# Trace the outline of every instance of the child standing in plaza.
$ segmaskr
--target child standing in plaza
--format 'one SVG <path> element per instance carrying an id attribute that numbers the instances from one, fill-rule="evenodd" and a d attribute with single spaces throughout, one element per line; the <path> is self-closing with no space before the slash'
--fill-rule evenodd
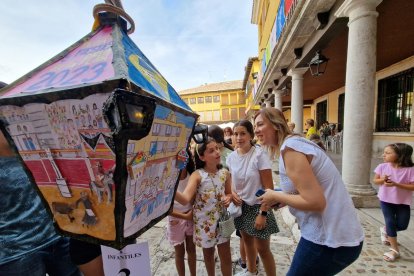
<path id="1" fill-rule="evenodd" d="M 215 276 L 215 257 L 214 259 L 215 248 L 217 245 L 221 266 L 221 271 L 223 276 L 232 275 L 232 267 L 230 245 L 230 239 L 222 236 L 218 228 L 218 222 L 224 207 L 227 207 L 231 201 L 231 179 L 227 170 L 221 167 L 220 162 L 220 152 L 217 144 L 211 137 L 204 144 L 197 144 L 195 148 L 195 160 L 196 170 L 190 177 L 187 187 L 182 193 L 177 190 L 175 200 L 184 205 L 193 202 L 194 238 L 195 244 L 203 249 L 203 254 L 207 272 L 209 276 Z"/>
<path id="2" fill-rule="evenodd" d="M 260 147 L 255 147 L 252 142 L 254 135 L 254 131 L 252 123 L 247 120 L 241 120 L 235 124 L 233 130 L 235 141 L 236 150 L 229 155 L 227 162 L 231 175 L 233 187 L 233 202 L 242 208 L 242 215 L 235 219 L 235 226 L 241 233 L 247 258 L 247 269 L 236 275 L 244 276 L 257 274 L 256 259 L 258 252 L 260 256 L 267 275 L 276 275 L 276 270 L 275 261 L 272 253 L 270 249 L 270 238 L 271 234 L 279 232 L 275 217 L 270 207 L 260 203 L 255 193 L 260 189 L 274 189 L 271 168 L 271 162 L 267 153 L 263 151 Z"/>
<path id="3" fill-rule="evenodd" d="M 185 252 L 187 252 L 187 256 L 189 271 L 192 276 L 196 275 L 196 254 L 195 245 L 193 241 L 193 237 L 194 227 L 192 219 L 192 208 L 191 204 L 183 205 L 177 202 L 174 202 L 173 211 L 168 218 L 167 231 L 167 238 L 171 245 L 174 246 L 175 254 L 175 262 L 178 275 L 183 276 L 185 275 L 185 260 L 184 262 Z M 181 171 L 179 185 L 176 191 L 183 192 L 187 186 L 191 174 L 194 172 L 195 168 L 193 157 L 189 149 L 187 151 L 189 158 L 186 167 Z"/>
<path id="4" fill-rule="evenodd" d="M 414 189 L 414 165 L 412 159 L 413 149 L 410 145 L 403 143 L 388 144 L 384 149 L 383 156 L 384 163 L 380 164 L 375 170 L 374 184 L 380 185 L 378 195 L 385 221 L 385 228 L 381 227 L 381 238 L 384 243 L 390 245 L 389 251 L 384 254 L 384 261 L 393 262 L 400 256 L 397 239 L 397 231 L 401 231 L 407 229 L 410 217 L 410 206 L 412 202 L 412 197 Z"/>

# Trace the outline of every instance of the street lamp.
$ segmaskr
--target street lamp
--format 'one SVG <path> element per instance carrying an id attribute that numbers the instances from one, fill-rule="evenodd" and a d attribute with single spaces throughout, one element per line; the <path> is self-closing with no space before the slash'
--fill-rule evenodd
<path id="1" fill-rule="evenodd" d="M 311 60 L 308 65 L 312 75 L 315 76 L 319 76 L 323 74 L 326 70 L 329 59 L 322 55 L 320 50 L 319 49 L 316 53 L 316 54 Z"/>

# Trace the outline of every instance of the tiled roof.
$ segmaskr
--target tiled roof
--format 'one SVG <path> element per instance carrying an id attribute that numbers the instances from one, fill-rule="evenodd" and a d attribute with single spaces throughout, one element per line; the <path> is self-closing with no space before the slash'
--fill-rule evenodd
<path id="1" fill-rule="evenodd" d="M 201 85 L 201 86 L 180 91 L 177 93 L 180 95 L 193 94 L 197 93 L 210 92 L 218 91 L 235 90 L 242 90 L 243 80 L 238 80 L 234 81 L 231 81 Z"/>

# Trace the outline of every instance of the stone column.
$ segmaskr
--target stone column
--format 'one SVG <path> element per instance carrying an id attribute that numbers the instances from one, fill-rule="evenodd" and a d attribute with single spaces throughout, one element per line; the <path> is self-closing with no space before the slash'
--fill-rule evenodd
<path id="1" fill-rule="evenodd" d="M 353 198 L 355 204 L 359 207 L 367 206 L 373 197 L 368 197 L 376 193 L 370 183 L 372 147 L 373 120 L 374 122 L 376 55 L 377 25 L 377 15 L 376 8 L 382 0 L 367 0 L 363 1 L 355 0 L 345 0 L 335 15 L 338 17 L 349 17 L 349 24 L 347 62 L 346 66 L 345 101 L 343 139 L 342 176 L 349 192 Z"/>
<path id="2" fill-rule="evenodd" d="M 269 100 L 265 100 L 265 107 L 271 107 L 271 101 Z"/>
<path id="3" fill-rule="evenodd" d="M 275 108 L 281 110 L 279 111 L 283 111 L 282 109 L 283 107 L 281 91 L 276 90 L 272 90 L 274 91 L 272 92 L 274 96 L 274 106 Z"/>
<path id="4" fill-rule="evenodd" d="M 292 77 L 291 100 L 291 121 L 295 123 L 296 126 L 294 130 L 298 133 L 303 133 L 303 75 L 309 68 L 297 68 L 295 69 L 291 69 L 287 74 Z"/>

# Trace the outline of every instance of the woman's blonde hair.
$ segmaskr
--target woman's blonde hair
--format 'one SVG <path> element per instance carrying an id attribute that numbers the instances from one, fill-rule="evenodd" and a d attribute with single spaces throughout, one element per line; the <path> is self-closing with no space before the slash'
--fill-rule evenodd
<path id="1" fill-rule="evenodd" d="M 271 124 L 275 130 L 275 134 L 276 138 L 275 145 L 265 146 L 271 155 L 272 158 L 279 156 L 280 152 L 280 147 L 287 136 L 292 134 L 288 126 L 285 118 L 283 112 L 278 109 L 270 107 L 260 109 L 255 115 L 254 118 L 255 120 L 259 114 L 260 115 L 268 120 Z"/>

